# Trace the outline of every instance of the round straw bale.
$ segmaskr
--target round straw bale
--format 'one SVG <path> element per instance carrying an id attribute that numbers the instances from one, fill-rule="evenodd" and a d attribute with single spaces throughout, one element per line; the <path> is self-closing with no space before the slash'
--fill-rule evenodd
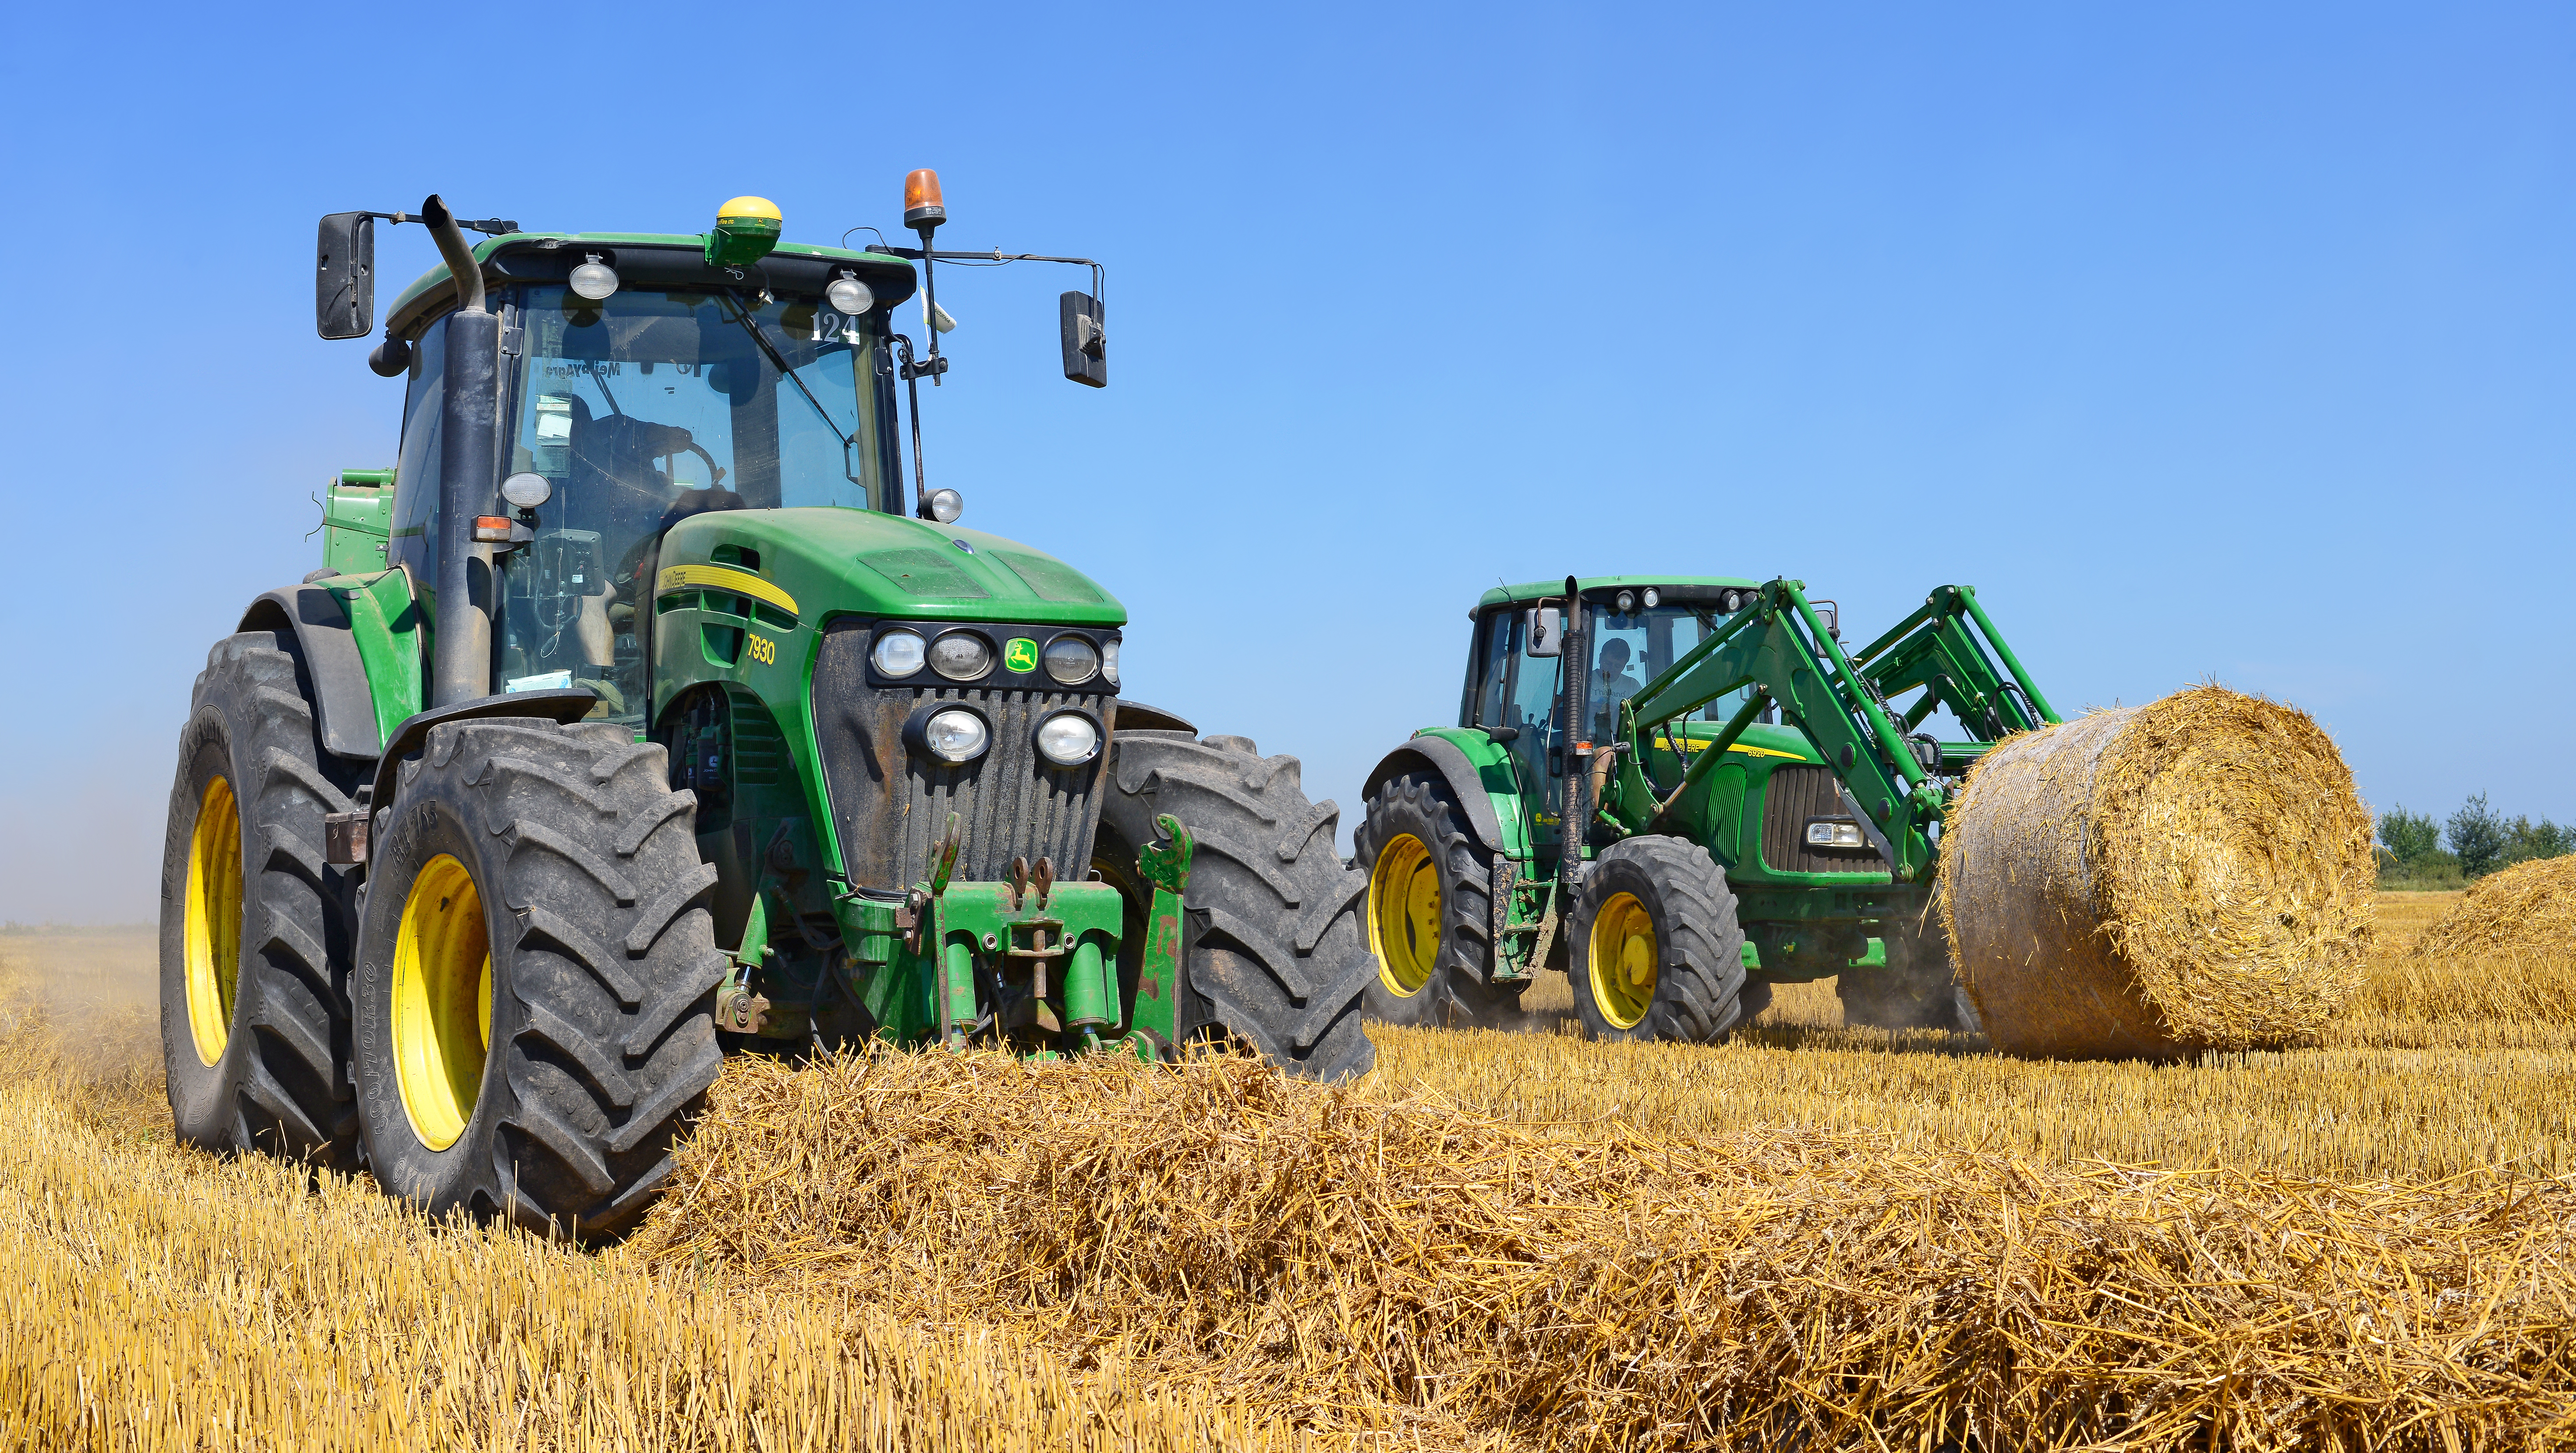
<path id="1" fill-rule="evenodd" d="M 2576 855 L 2527 861 L 2473 882 L 2462 899 L 2418 938 L 2411 952 L 2417 958 L 2454 957 L 2484 953 L 2543 952 L 2557 954 L 2576 953 Z"/>
<path id="2" fill-rule="evenodd" d="M 2373 906 L 2372 826 L 2337 748 L 2307 714 L 2281 704 L 2204 685 L 2141 707 L 2104 711 L 2001 742 L 1978 763 L 1946 817 L 1938 881 L 1938 908 L 1991 1043 L 2009 1053 L 2063 1057 L 2179 1056 L 2203 1049 L 2281 1042 L 2313 1032 L 2341 1006 L 2358 982 Z"/>

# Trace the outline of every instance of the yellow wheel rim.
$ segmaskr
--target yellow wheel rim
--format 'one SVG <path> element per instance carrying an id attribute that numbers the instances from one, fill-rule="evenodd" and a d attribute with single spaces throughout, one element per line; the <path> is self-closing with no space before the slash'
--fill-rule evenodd
<path id="1" fill-rule="evenodd" d="M 490 1035 L 491 961 L 486 927 L 475 885 L 465 867 L 451 855 L 441 855 L 422 867 L 405 901 L 394 948 L 391 1030 L 397 1082 L 409 1122 L 422 1145 L 443 1151 L 458 1139 L 472 1115 L 479 1093 Z"/>
<path id="2" fill-rule="evenodd" d="M 242 857 L 237 800 L 227 780 L 217 776 L 204 789 L 191 843 L 185 903 L 183 948 L 187 1013 L 194 1046 L 203 1065 L 217 1064 L 227 1044 L 238 979 L 239 932 L 242 910 Z"/>
<path id="3" fill-rule="evenodd" d="M 1594 1003 L 1609 1024 L 1622 1030 L 1637 1027 L 1645 1018 L 1653 1002 L 1660 959 L 1653 920 L 1641 901 L 1630 893 L 1612 895 L 1595 917 L 1589 937 L 1589 977 Z"/>
<path id="4" fill-rule="evenodd" d="M 1373 867 L 1369 887 L 1368 919 L 1371 948 L 1380 966 L 1381 984 L 1398 997 L 1412 997 L 1428 985 L 1439 959 L 1443 921 L 1438 867 L 1425 844 L 1410 834 L 1398 834 L 1382 848 Z"/>

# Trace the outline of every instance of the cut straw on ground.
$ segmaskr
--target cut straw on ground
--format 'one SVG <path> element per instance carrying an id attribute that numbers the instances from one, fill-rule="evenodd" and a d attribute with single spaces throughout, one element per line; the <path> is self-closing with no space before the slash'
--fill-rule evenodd
<path id="1" fill-rule="evenodd" d="M 0 1162 L 0 1309 L 0 1446 L 101 1447 L 826 1447 L 1809 1448 L 2546 1448 L 2575 1441 L 2576 958 L 2415 959 L 2394 931 L 2318 1047 L 2147 1064 L 2058 1063 L 1997 1057 L 1972 1037 L 1842 1028 L 1830 983 L 1790 987 L 1741 1044 L 1598 1046 L 1554 1033 L 1385 1033 L 1380 1073 L 1359 1086 L 1325 1091 L 1221 1061 L 1174 1074 L 933 1055 L 728 1068 L 674 1197 L 627 1246 L 585 1253 L 510 1232 L 434 1227 L 355 1182 L 172 1149 L 149 1017 L 88 1008 L 75 975 L 0 1001 L 0 1110 L 20 1130 Z"/>
<path id="2" fill-rule="evenodd" d="M 963 1315 L 1023 1326 L 1071 1358 L 1095 1349 L 1256 1390 L 1281 1417 L 1333 1426 L 1353 1407 L 1416 1408 L 1437 1426 L 1504 1432 L 1533 1447 L 1864 1446 L 1973 1438 L 1981 1447 L 2390 1446 L 2414 1439 L 2576 1438 L 2576 1187 L 2562 1181 L 2349 1185 L 2241 1173 L 2034 1165 L 2009 1154 L 1907 1149 L 1874 1135 L 1752 1130 L 1695 1140 L 1643 1136 L 1614 1121 L 1579 1142 L 1472 1116 L 1429 1096 L 1393 1100 L 1284 1080 L 1248 1063 L 1201 1062 L 1176 1073 L 889 1053 L 813 1066 L 736 1065 L 644 1240 L 658 1265 L 703 1265 L 749 1289 L 825 1284 L 939 1320 Z"/>

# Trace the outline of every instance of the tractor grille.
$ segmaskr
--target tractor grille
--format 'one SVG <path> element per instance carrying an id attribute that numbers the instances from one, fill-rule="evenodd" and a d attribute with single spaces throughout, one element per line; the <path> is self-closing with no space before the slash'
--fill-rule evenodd
<path id="1" fill-rule="evenodd" d="M 953 877 L 976 882 L 1003 879 L 1013 857 L 1052 858 L 1059 878 L 1078 880 L 1087 874 L 1098 807 L 1095 786 L 1108 753 L 1077 769 L 1056 768 L 1038 756 L 1033 736 L 1039 721 L 1059 708 L 1082 705 L 1106 715 L 1107 698 L 1074 693 L 941 687 L 873 688 L 866 679 L 863 659 L 871 636 L 863 622 L 829 630 L 816 665 L 813 702 L 818 745 L 844 862 L 854 884 L 895 888 L 926 876 L 929 855 L 953 810 L 960 817 L 962 845 Z M 994 730 L 989 750 L 971 763 L 952 767 L 913 753 L 902 740 L 905 723 L 919 705 L 934 700 L 959 702 L 980 709 Z"/>
<path id="2" fill-rule="evenodd" d="M 1769 774 L 1764 818 L 1762 860 L 1773 871 L 1809 873 L 1888 873 L 1886 858 L 1869 846 L 1857 851 L 1818 851 L 1805 843 L 1805 827 L 1810 819 L 1820 817 L 1848 818 L 1852 814 L 1841 798 L 1835 774 L 1827 767 L 1802 765 L 1777 767 Z"/>

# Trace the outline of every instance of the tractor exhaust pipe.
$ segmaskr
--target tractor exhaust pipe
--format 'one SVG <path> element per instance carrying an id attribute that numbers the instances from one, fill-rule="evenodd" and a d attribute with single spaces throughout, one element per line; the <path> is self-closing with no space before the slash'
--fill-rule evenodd
<path id="1" fill-rule="evenodd" d="M 1564 685 L 1564 761 L 1559 878 L 1569 891 L 1577 885 L 1583 872 L 1582 849 L 1588 839 L 1592 810 L 1590 802 L 1591 758 L 1585 747 L 1590 744 L 1588 675 L 1590 667 L 1589 636 L 1576 577 L 1569 575 L 1565 582 L 1566 611 L 1561 660 Z"/>
<path id="2" fill-rule="evenodd" d="M 437 195 L 423 202 L 419 219 L 428 225 L 458 289 L 458 307 L 446 322 L 445 392 L 441 412 L 440 529 L 435 605 L 431 706 L 445 706 L 492 694 L 493 550 L 474 539 L 476 517 L 495 513 L 500 462 L 498 421 L 500 318 L 486 308 L 484 283 L 462 229 Z"/>

